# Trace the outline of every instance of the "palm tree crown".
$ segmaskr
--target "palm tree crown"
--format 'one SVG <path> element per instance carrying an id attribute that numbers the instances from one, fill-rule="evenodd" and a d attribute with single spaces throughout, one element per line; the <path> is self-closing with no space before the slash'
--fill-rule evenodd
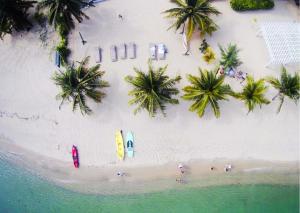
<path id="1" fill-rule="evenodd" d="M 240 51 L 235 44 L 229 44 L 227 48 L 223 48 L 223 47 L 219 45 L 219 48 L 221 52 L 221 56 L 220 65 L 221 65 L 225 68 L 223 69 L 231 68 L 235 68 L 241 65 L 242 63 L 239 58 L 238 55 L 239 51 Z"/>
<path id="2" fill-rule="evenodd" d="M 36 1 L 13 0 L 12 0 L 0 0 L 0 38 L 3 39 L 4 35 L 8 33 L 11 34 L 13 29 L 17 31 L 19 31 L 31 28 L 32 26 L 31 22 L 27 19 L 28 15 L 27 12 L 29 8 L 33 6 Z"/>
<path id="3" fill-rule="evenodd" d="M 59 86 L 61 90 L 57 97 L 63 100 L 61 104 L 66 100 L 70 101 L 70 98 L 73 103 L 73 110 L 74 112 L 79 105 L 82 114 L 87 114 L 91 113 L 91 109 L 86 105 L 86 96 L 92 99 L 96 102 L 100 103 L 102 99 L 106 95 L 99 89 L 109 86 L 108 82 L 101 80 L 102 76 L 104 75 L 104 71 L 99 71 L 100 65 L 97 65 L 90 68 L 86 66 L 90 57 L 86 57 L 86 58 L 82 60 L 77 68 L 73 66 L 68 66 L 65 72 L 56 72 L 53 77 L 55 84 Z"/>
<path id="4" fill-rule="evenodd" d="M 292 75 L 287 73 L 286 67 L 282 67 L 280 79 L 279 79 L 272 77 L 267 77 L 266 80 L 268 82 L 276 89 L 278 90 L 278 94 L 271 100 L 275 100 L 278 96 L 280 100 L 280 103 L 277 112 L 278 113 L 280 112 L 285 96 L 295 101 L 296 105 L 300 97 L 300 82 L 299 73 L 295 73 L 293 77 Z"/>
<path id="5" fill-rule="evenodd" d="M 260 107 L 264 104 L 269 104 L 270 102 L 269 100 L 264 97 L 266 96 L 264 96 L 267 90 L 267 88 L 264 83 L 264 79 L 261 79 L 257 81 L 255 81 L 253 77 L 249 75 L 248 75 L 246 79 L 246 84 L 243 88 L 242 92 L 238 93 L 235 94 L 235 97 L 243 101 L 248 109 L 248 113 L 254 110 L 254 109 L 258 104 Z"/>
<path id="6" fill-rule="evenodd" d="M 161 112 L 165 115 L 165 103 L 175 104 L 179 103 L 178 99 L 172 98 L 172 96 L 177 95 L 179 91 L 175 86 L 181 79 L 180 75 L 175 77 L 176 78 L 171 78 L 165 74 L 167 69 L 167 65 L 159 68 L 155 70 L 152 65 L 151 60 L 149 60 L 148 65 L 148 73 L 145 73 L 138 69 L 134 67 L 136 75 L 135 77 L 131 76 L 126 76 L 125 80 L 135 88 L 129 92 L 129 95 L 134 97 L 129 102 L 130 105 L 134 104 L 138 104 L 138 107 L 133 111 L 136 113 L 141 110 L 144 109 L 148 111 L 150 116 L 155 116 L 157 110 L 161 110 Z"/>
<path id="7" fill-rule="evenodd" d="M 73 18 L 74 17 L 79 23 L 83 21 L 83 17 L 88 18 L 86 19 L 90 18 L 80 10 L 85 6 L 92 5 L 82 0 L 41 0 L 43 1 L 39 2 L 38 7 L 40 9 L 48 8 L 49 9 L 48 16 L 49 23 L 55 27 L 56 28 L 59 26 L 64 26 L 62 27 L 68 30 L 73 29 L 75 26 Z"/>
<path id="8" fill-rule="evenodd" d="M 169 28 L 175 27 L 177 31 L 180 27 L 180 26 L 185 24 L 187 21 L 187 39 L 190 40 L 194 31 L 196 27 L 201 31 L 201 35 L 205 35 L 206 33 L 210 34 L 218 28 L 218 27 L 214 22 L 209 16 L 212 14 L 217 15 L 221 13 L 212 6 L 209 0 L 172 0 L 170 1 L 178 5 L 178 7 L 174 8 L 165 11 L 163 12 L 168 14 L 167 17 L 177 18 L 176 22 Z"/>
<path id="9" fill-rule="evenodd" d="M 227 97 L 228 95 L 232 95 L 232 91 L 229 85 L 224 84 L 224 75 L 217 77 L 215 71 L 211 71 L 203 70 L 199 69 L 200 73 L 200 77 L 191 75 L 187 76 L 188 80 L 191 84 L 191 85 L 184 87 L 183 90 L 186 93 L 181 97 L 186 100 L 194 101 L 189 110 L 193 112 L 196 111 L 200 118 L 204 115 L 207 105 L 210 104 L 213 110 L 216 117 L 220 117 L 220 109 L 218 101 L 223 100 L 228 100 Z"/>

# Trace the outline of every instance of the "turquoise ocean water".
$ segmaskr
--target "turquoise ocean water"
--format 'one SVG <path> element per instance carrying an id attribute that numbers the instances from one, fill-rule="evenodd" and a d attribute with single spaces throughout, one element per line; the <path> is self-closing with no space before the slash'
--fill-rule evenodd
<path id="1" fill-rule="evenodd" d="M 21 212 L 19 213 L 34 212 L 40 213 L 47 212 L 54 212 L 58 213 L 71 212 L 73 213 L 80 212 L 86 213 L 91 212 L 112 213 L 117 212 L 140 213 L 155 212 L 187 213 L 191 212 L 216 213 L 299 213 L 299 186 L 295 185 L 231 185 L 200 188 L 193 188 L 178 190 L 171 190 L 154 193 L 127 195 L 88 195 L 70 191 L 54 185 L 43 180 L 38 177 L 11 164 L 5 160 L 0 159 L 0 213 Z"/>

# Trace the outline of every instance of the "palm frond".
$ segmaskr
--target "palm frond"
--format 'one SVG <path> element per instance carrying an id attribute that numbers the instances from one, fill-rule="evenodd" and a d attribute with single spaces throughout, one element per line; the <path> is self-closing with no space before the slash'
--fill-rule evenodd
<path id="1" fill-rule="evenodd" d="M 209 103 L 213 110 L 216 117 L 218 118 L 220 115 L 220 109 L 218 101 L 224 100 L 228 100 L 227 96 L 232 96 L 233 92 L 228 84 L 224 84 L 224 76 L 217 77 L 214 70 L 212 71 L 203 70 L 199 69 L 199 76 L 188 75 L 187 78 L 190 83 L 191 84 L 183 88 L 184 94 L 182 97 L 185 100 L 194 102 L 189 109 L 192 112 L 196 111 L 200 118 L 205 114 L 205 110 Z"/>
<path id="2" fill-rule="evenodd" d="M 252 76 L 248 75 L 246 79 L 246 84 L 243 88 L 242 92 L 238 93 L 236 93 L 235 97 L 243 101 L 248 109 L 248 113 L 254 110 L 256 106 L 260 106 L 269 104 L 270 102 L 266 97 L 265 99 L 265 94 L 267 90 L 267 86 L 265 86 L 264 81 L 264 79 L 260 79 L 256 81 L 254 79 Z"/>
<path id="3" fill-rule="evenodd" d="M 208 0 L 170 0 L 178 6 L 176 8 L 172 8 L 164 11 L 163 13 L 165 13 L 167 18 L 175 18 L 176 20 L 168 29 L 174 28 L 177 30 L 183 25 L 187 22 L 187 38 L 188 42 L 191 39 L 192 35 L 197 27 L 201 32 L 201 36 L 207 34 L 211 35 L 213 31 L 217 30 L 218 27 L 210 17 L 212 15 L 218 15 L 221 13 L 215 8 L 214 8 Z"/>
<path id="4" fill-rule="evenodd" d="M 285 67 L 282 67 L 281 71 L 281 75 L 279 79 L 270 76 L 265 78 L 267 82 L 271 84 L 277 91 L 278 89 L 278 94 L 271 100 L 275 100 L 278 97 L 280 97 L 280 103 L 278 108 L 277 113 L 279 113 L 283 104 L 285 96 L 291 99 L 297 104 L 299 100 L 300 96 L 300 79 L 299 74 L 297 71 L 292 77 L 292 75 L 288 73 Z"/>
<path id="5" fill-rule="evenodd" d="M 204 61 L 209 64 L 211 63 L 216 59 L 215 54 L 212 48 L 210 47 L 208 47 L 204 52 L 203 57 Z"/>
<path id="6" fill-rule="evenodd" d="M 32 25 L 28 18 L 29 14 L 26 12 L 32 7 L 33 7 L 36 2 L 36 1 L 14 0 L 1 0 L 0 3 L 0 39 L 4 39 L 2 38 L 7 34 L 11 34 L 13 30 L 17 31 L 28 30 L 32 27 Z"/>
<path id="7" fill-rule="evenodd" d="M 219 44 L 219 48 L 221 52 L 221 56 L 220 65 L 221 65 L 225 68 L 223 69 L 231 68 L 235 68 L 241 65 L 242 63 L 240 60 L 238 56 L 239 51 L 240 51 L 235 44 L 230 44 L 226 47 L 228 48 L 225 48 L 220 45 Z"/>
<path id="8" fill-rule="evenodd" d="M 86 97 L 90 98 L 96 102 L 100 103 L 105 96 L 105 93 L 101 91 L 102 88 L 109 87 L 109 83 L 101 79 L 104 75 L 104 71 L 100 71 L 100 66 L 98 65 L 91 67 L 92 68 L 87 67 L 89 57 L 86 57 L 80 62 L 78 67 L 72 66 L 68 66 L 64 72 L 60 71 L 59 72 L 55 72 L 52 78 L 55 84 L 60 87 L 61 91 L 57 96 L 58 98 L 62 99 L 62 103 L 66 101 L 72 100 L 73 104 L 73 112 L 79 107 L 82 114 L 89 114 L 93 111 L 86 105 Z"/>
<path id="9" fill-rule="evenodd" d="M 83 21 L 83 18 L 89 19 L 89 18 L 86 14 L 81 11 L 82 8 L 86 6 L 93 6 L 91 5 L 87 1 L 77 0 L 41 0 L 38 4 L 38 8 L 39 10 L 44 9 L 48 9 L 48 20 L 51 25 L 54 25 L 55 28 L 58 28 L 59 26 L 63 26 L 63 28 L 68 30 L 68 31 L 74 28 L 75 26 L 74 19 L 76 19 L 79 23 Z"/>
<path id="10" fill-rule="evenodd" d="M 156 68 L 153 67 L 151 60 L 148 60 L 148 72 L 146 73 L 142 72 L 139 68 L 134 68 L 136 76 L 126 76 L 125 81 L 132 85 L 134 89 L 128 92 L 128 94 L 133 97 L 129 102 L 130 105 L 137 105 L 137 107 L 134 111 L 135 114 L 143 109 L 147 111 L 151 117 L 155 116 L 158 110 L 162 112 L 163 115 L 165 115 L 166 104 L 177 104 L 179 103 L 178 99 L 172 97 L 178 94 L 179 90 L 175 86 L 181 79 L 180 75 L 175 77 L 176 78 L 171 78 L 165 74 L 167 66 Z"/>

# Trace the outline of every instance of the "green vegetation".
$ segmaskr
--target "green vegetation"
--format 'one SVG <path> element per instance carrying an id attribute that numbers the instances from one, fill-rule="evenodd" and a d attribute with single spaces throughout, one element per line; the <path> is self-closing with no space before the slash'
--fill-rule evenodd
<path id="1" fill-rule="evenodd" d="M 219 50 L 220 48 L 221 54 L 220 65 L 222 65 L 224 69 L 231 68 L 236 68 L 240 65 L 242 64 L 238 56 L 239 51 L 240 51 L 235 44 L 229 44 L 227 48 L 223 48 L 223 47 L 219 45 Z"/>
<path id="2" fill-rule="evenodd" d="M 229 85 L 224 84 L 224 75 L 217 77 L 215 71 L 211 71 L 203 70 L 199 69 L 200 73 L 200 77 L 191 75 L 187 76 L 188 80 L 191 84 L 191 85 L 184 87 L 183 90 L 186 93 L 181 97 L 185 100 L 192 101 L 194 102 L 189 109 L 190 111 L 195 112 L 201 117 L 203 116 L 209 103 L 213 110 L 216 117 L 218 118 L 220 115 L 220 109 L 218 101 L 225 100 L 229 100 L 226 98 L 230 95 L 234 95 Z"/>
<path id="3" fill-rule="evenodd" d="M 262 9 L 271 9 L 274 7 L 274 3 L 273 0 L 230 0 L 230 4 L 232 8 L 233 9 L 237 11 L 255 10 Z"/>
<path id="4" fill-rule="evenodd" d="M 88 68 L 87 65 L 89 58 L 88 56 L 80 62 L 78 67 L 71 66 L 67 66 L 65 72 L 55 72 L 53 79 L 56 85 L 60 87 L 61 91 L 57 96 L 58 99 L 62 99 L 61 105 L 66 101 L 72 101 L 73 105 L 73 112 L 79 107 L 82 114 L 89 114 L 93 111 L 89 108 L 86 103 L 86 97 L 90 98 L 96 102 L 100 103 L 105 96 L 105 93 L 100 90 L 101 89 L 109 86 L 108 82 L 101 80 L 105 72 L 103 71 L 99 71 L 101 65 L 98 65 Z"/>
<path id="5" fill-rule="evenodd" d="M 207 47 L 203 54 L 203 59 L 205 62 L 209 64 L 213 62 L 214 60 L 215 62 L 216 57 L 214 52 L 212 48 L 211 47 Z"/>
<path id="6" fill-rule="evenodd" d="M 192 36 L 192 35 L 197 27 L 200 31 L 202 36 L 207 34 L 211 35 L 215 31 L 216 31 L 218 27 L 210 17 L 210 15 L 217 15 L 221 13 L 212 6 L 209 0 L 170 0 L 174 3 L 179 7 L 174 8 L 164 11 L 167 15 L 166 17 L 171 18 L 175 18 L 176 22 L 168 29 L 175 27 L 177 31 L 183 24 L 184 29 L 187 22 L 187 29 L 186 34 L 189 42 Z"/>
<path id="7" fill-rule="evenodd" d="M 68 57 L 71 52 L 68 48 L 68 37 L 70 30 L 74 29 L 75 26 L 73 17 L 79 22 L 79 23 L 83 21 L 83 18 L 90 18 L 80 10 L 85 6 L 94 6 L 86 1 L 78 0 L 43 0 L 38 3 L 38 8 L 37 6 L 38 11 L 49 9 L 47 10 L 49 24 L 54 25 L 55 29 L 59 32 L 60 37 L 60 41 L 56 48 L 60 55 L 64 66 L 68 64 Z"/>
<path id="8" fill-rule="evenodd" d="M 175 77 L 176 78 L 171 78 L 165 74 L 168 65 L 155 69 L 152 65 L 151 59 L 148 63 L 148 71 L 146 74 L 137 68 L 134 67 L 134 70 L 137 76 L 126 76 L 125 80 L 135 88 L 129 92 L 129 95 L 134 97 L 129 102 L 130 105 L 137 104 L 138 106 L 134 111 L 135 114 L 143 109 L 147 110 L 150 116 L 153 118 L 159 109 L 165 116 L 165 104 L 178 104 L 179 100 L 171 97 L 179 93 L 179 91 L 175 86 L 181 79 L 180 75 Z"/>
<path id="9" fill-rule="evenodd" d="M 74 29 L 75 26 L 73 17 L 74 18 L 80 23 L 83 21 L 83 17 L 88 19 L 89 17 L 84 13 L 80 10 L 85 6 L 91 5 L 85 1 L 79 0 L 43 0 L 38 3 L 38 10 L 48 9 L 48 20 L 50 25 L 54 25 L 55 29 L 56 29 L 61 26 L 69 31 L 69 30 Z"/>
<path id="10" fill-rule="evenodd" d="M 206 41 L 206 39 L 203 39 L 199 49 L 203 55 L 202 56 L 203 60 L 207 63 L 209 64 L 213 62 L 214 60 L 215 62 L 216 56 L 213 50 Z"/>
<path id="11" fill-rule="evenodd" d="M 264 79 L 261 79 L 257 81 L 254 81 L 254 79 L 252 76 L 248 75 L 246 79 L 246 84 L 243 88 L 242 92 L 238 93 L 237 92 L 234 96 L 244 102 L 248 110 L 248 113 L 254 110 L 254 109 L 258 104 L 260 107 L 264 104 L 269 104 L 270 102 L 269 100 L 264 97 L 266 96 L 264 96 L 267 90 L 267 88 L 264 83 Z"/>
<path id="12" fill-rule="evenodd" d="M 62 65 L 64 66 L 68 64 L 68 58 L 72 50 L 68 49 L 68 36 L 69 32 L 63 25 L 58 27 L 58 32 L 60 37 L 60 41 L 58 45 L 56 47 L 56 51 L 58 51 L 62 60 Z"/>
<path id="13" fill-rule="evenodd" d="M 202 53 L 204 53 L 209 46 L 209 45 L 206 41 L 206 39 L 203 39 L 199 49 L 201 52 Z"/>
<path id="14" fill-rule="evenodd" d="M 35 15 L 33 16 L 35 21 L 41 26 L 43 27 L 43 25 L 44 27 L 47 20 L 47 16 L 44 14 L 37 11 L 33 14 Z"/>
<path id="15" fill-rule="evenodd" d="M 295 73 L 293 77 L 292 75 L 287 73 L 286 67 L 282 67 L 280 79 L 275 78 L 270 76 L 266 78 L 266 81 L 270 83 L 274 88 L 278 90 L 278 91 L 277 95 L 271 100 L 275 100 L 278 96 L 280 100 L 280 103 L 277 112 L 278 114 L 280 111 L 285 97 L 287 97 L 295 101 L 296 105 L 300 97 L 300 82 L 299 73 Z"/>
<path id="16" fill-rule="evenodd" d="M 65 38 L 61 38 L 61 39 L 60 43 L 56 46 L 56 52 L 57 50 L 60 56 L 62 61 L 62 65 L 64 66 L 68 64 L 68 58 L 71 52 L 70 48 L 69 50 L 68 47 L 68 40 Z"/>
<path id="17" fill-rule="evenodd" d="M 3 39 L 6 34 L 11 34 L 14 29 L 16 31 L 29 30 L 32 26 L 31 22 L 28 19 L 28 14 L 27 12 L 29 8 L 33 7 L 36 2 L 36 1 L 14 0 L 0 0 L 0 39 Z"/>

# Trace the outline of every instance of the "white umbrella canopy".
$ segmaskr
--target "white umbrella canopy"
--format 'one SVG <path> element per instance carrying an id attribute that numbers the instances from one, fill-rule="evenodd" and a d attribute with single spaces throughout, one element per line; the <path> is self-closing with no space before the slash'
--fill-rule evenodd
<path id="1" fill-rule="evenodd" d="M 289 65 L 300 66 L 300 23 L 294 22 L 266 22 L 260 24 L 260 28 L 261 32 L 266 44 L 270 56 L 270 60 L 266 67 L 276 67 L 284 65 L 284 66 Z"/>

